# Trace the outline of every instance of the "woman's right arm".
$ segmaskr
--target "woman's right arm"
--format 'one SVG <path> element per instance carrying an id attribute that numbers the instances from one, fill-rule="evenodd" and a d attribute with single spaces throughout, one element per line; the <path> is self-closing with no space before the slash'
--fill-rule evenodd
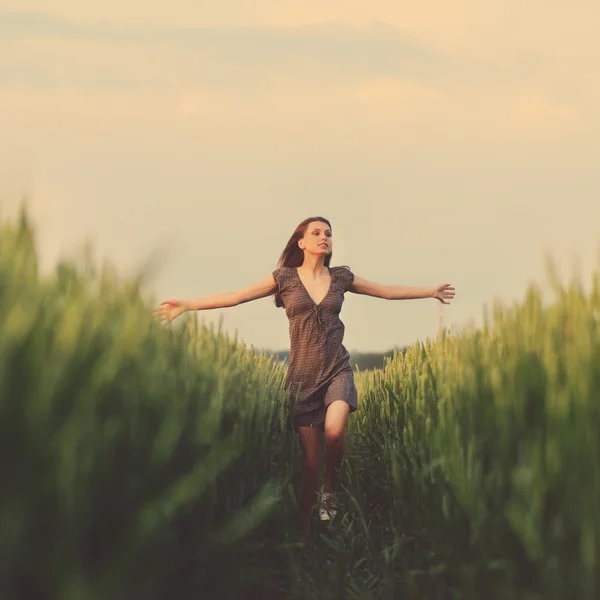
<path id="1" fill-rule="evenodd" d="M 270 274 L 258 282 L 232 292 L 222 293 L 190 300 L 180 300 L 172 299 L 161 303 L 160 306 L 154 309 L 153 313 L 161 322 L 166 321 L 170 323 L 176 318 L 187 311 L 194 310 L 204 310 L 231 307 L 273 294 L 276 290 L 276 283 L 272 274 Z"/>
<path id="2" fill-rule="evenodd" d="M 268 296 L 274 293 L 276 289 L 276 284 L 273 275 L 270 274 L 261 280 L 253 284 L 239 289 L 235 291 L 222 293 L 190 300 L 186 302 L 187 310 L 204 310 L 231 307 Z"/>

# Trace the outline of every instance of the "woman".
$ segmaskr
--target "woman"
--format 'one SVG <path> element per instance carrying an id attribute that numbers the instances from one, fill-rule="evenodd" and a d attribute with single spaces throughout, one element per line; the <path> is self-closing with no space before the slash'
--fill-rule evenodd
<path id="1" fill-rule="evenodd" d="M 284 307 L 289 320 L 290 352 L 286 383 L 293 401 L 291 414 L 294 427 L 298 433 L 304 457 L 303 470 L 301 527 L 304 534 L 310 533 L 311 514 L 315 499 L 320 462 L 321 432 L 325 439 L 325 475 L 319 517 L 326 522 L 336 514 L 335 497 L 337 473 L 342 461 L 344 432 L 349 414 L 357 410 L 357 391 L 354 383 L 349 353 L 343 345 L 344 325 L 339 317 L 346 291 L 387 299 L 435 298 L 446 305 L 454 295 L 454 288 L 447 284 L 424 288 L 376 284 L 354 275 L 348 267 L 330 267 L 333 244 L 331 223 L 322 217 L 312 217 L 300 223 L 286 245 L 274 272 L 257 283 L 234 291 L 189 301 L 171 300 L 162 303 L 155 311 L 161 319 L 169 322 L 187 310 L 204 310 L 234 306 L 271 295 L 277 307 Z"/>

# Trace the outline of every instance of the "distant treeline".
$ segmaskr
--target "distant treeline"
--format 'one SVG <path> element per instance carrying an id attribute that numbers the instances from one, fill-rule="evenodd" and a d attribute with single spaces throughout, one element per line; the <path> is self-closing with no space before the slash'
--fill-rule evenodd
<path id="1" fill-rule="evenodd" d="M 392 358 L 394 353 L 394 348 L 393 348 L 385 352 L 373 353 L 362 353 L 354 351 L 350 352 L 350 363 L 353 369 L 357 364 L 360 370 L 369 370 L 384 367 L 384 359 L 387 357 Z M 274 351 L 268 350 L 264 350 L 265 353 L 270 356 L 278 356 L 280 361 L 287 360 L 289 359 L 289 350 Z M 395 348 L 399 351 L 403 353 L 407 350 L 407 346 Z"/>

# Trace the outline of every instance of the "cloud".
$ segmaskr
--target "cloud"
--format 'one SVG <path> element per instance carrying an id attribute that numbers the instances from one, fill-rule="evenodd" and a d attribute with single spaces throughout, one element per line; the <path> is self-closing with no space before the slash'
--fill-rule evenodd
<path id="1" fill-rule="evenodd" d="M 433 0 L 409 3 L 392 0 L 345 0 L 341 2 L 323 2 L 319 0 L 305 0 L 301 2 L 283 2 L 279 0 L 221 0 L 200 5 L 193 0 L 178 0 L 175 5 L 158 0 L 131 1 L 107 0 L 101 3 L 87 3 L 76 0 L 53 0 L 52 9 L 56 15 L 69 18 L 74 23 L 134 25 L 138 27 L 293 27 L 318 23 L 341 22 L 357 27 L 364 27 L 374 22 L 382 22 L 403 31 L 424 45 L 444 51 L 456 51 L 483 56 L 517 54 L 525 50 L 547 53 L 553 57 L 573 57 L 594 56 L 600 59 L 600 46 L 597 41 L 596 28 L 600 10 L 596 0 L 575 0 L 561 3 L 544 0 L 507 0 L 492 2 L 477 0 Z M 39 14 L 48 11 L 48 0 L 3 0 L 3 6 L 16 12 Z"/>
<path id="2" fill-rule="evenodd" d="M 518 94 L 511 104 L 509 111 L 509 115 L 516 125 L 526 128 L 542 129 L 547 130 L 549 125 L 553 125 L 552 129 L 559 130 L 566 128 L 576 123 L 578 119 L 577 111 L 572 107 L 553 101 L 551 98 L 545 97 L 536 90 L 529 89 Z"/>
<path id="3" fill-rule="evenodd" d="M 86 119 L 85 128 L 100 135 L 109 126 L 158 130 L 181 129 L 216 132 L 230 128 L 256 135 L 276 129 L 302 136 L 318 127 L 322 135 L 348 127 L 348 122 L 380 139 L 409 134 L 433 138 L 438 135 L 504 139 L 561 134 L 580 130 L 583 122 L 590 131 L 599 129 L 594 107 L 599 94 L 598 82 L 590 76 L 590 65 L 573 65 L 552 60 L 542 52 L 526 51 L 483 57 L 470 53 L 443 51 L 389 25 L 373 23 L 357 26 L 336 22 L 291 26 L 216 26 L 172 25 L 115 23 L 66 19 L 58 15 L 3 11 L 0 15 L 0 94 L 5 108 L 0 124 L 44 129 L 58 119 L 65 131 L 81 130 L 79 119 Z"/>
<path id="4" fill-rule="evenodd" d="M 76 23 L 53 15 L 9 12 L 0 13 L 0 32 L 12 47 L 12 52 L 5 52 L 0 81 L 5 84 L 24 82 L 48 86 L 54 83 L 72 83 L 94 87 L 169 86 L 184 80 L 210 87 L 226 87 L 236 90 L 258 90 L 299 78 L 308 85 L 323 86 L 360 80 L 374 80 L 392 77 L 418 81 L 433 88 L 448 88 L 456 84 L 487 85 L 498 83 L 511 84 L 528 80 L 547 64 L 541 55 L 529 53 L 519 57 L 493 61 L 443 53 L 388 25 L 372 23 L 363 27 L 352 27 L 341 23 L 280 27 L 134 27 L 129 25 L 89 24 Z M 27 49 L 33 38 L 38 51 Z"/>

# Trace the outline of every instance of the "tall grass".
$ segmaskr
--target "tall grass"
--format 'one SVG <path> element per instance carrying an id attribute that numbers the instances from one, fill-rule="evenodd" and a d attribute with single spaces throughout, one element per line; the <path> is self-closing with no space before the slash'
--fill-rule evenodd
<path id="1" fill-rule="evenodd" d="M 221 333 L 198 327 L 190 320 L 185 327 L 166 330 L 154 322 L 135 282 L 120 282 L 109 268 L 94 276 L 93 269 L 60 264 L 54 277 L 44 280 L 38 275 L 33 233 L 24 214 L 20 226 L 2 226 L 0 238 L 0 435 L 2 493 L 0 498 L 0 585 L 3 598 L 75 599 L 195 597 L 208 593 L 211 597 L 234 598 L 271 593 L 281 582 L 269 554 L 282 554 L 284 511 L 297 453 L 286 423 L 287 400 L 283 390 L 283 370 L 274 363 Z"/>
<path id="2" fill-rule="evenodd" d="M 379 522 L 388 524 L 397 540 L 410 539 L 410 551 L 398 555 L 396 584 L 408 594 L 426 591 L 428 599 L 452 593 L 461 598 L 593 599 L 600 596 L 600 439 L 600 284 L 596 273 L 590 294 L 577 282 L 562 286 L 551 270 L 557 300 L 545 306 L 539 289 L 531 285 L 524 301 L 508 308 L 497 303 L 482 329 L 414 345 L 404 356 L 398 354 L 364 384 L 362 410 L 352 428 L 359 463 L 370 466 L 362 472 L 361 489 Z"/>
<path id="3" fill-rule="evenodd" d="M 51 600 L 150 600 L 200 598 L 347 599 L 591 599 L 599 596 L 600 416 L 600 285 L 597 275 L 588 294 L 576 283 L 564 286 L 556 282 L 556 301 L 544 304 L 539 290 L 531 286 L 523 302 L 510 307 L 496 305 L 483 328 L 416 344 L 388 361 L 383 369 L 357 375 L 361 409 L 350 418 L 342 476 L 341 516 L 328 531 L 317 529 L 303 554 L 294 544 L 298 524 L 299 446 L 289 427 L 288 397 L 283 386 L 286 367 L 239 344 L 220 329 L 199 327 L 195 318 L 165 329 L 153 321 L 138 280 L 121 280 L 112 268 L 63 262 L 46 279 L 38 273 L 34 234 L 24 211 L 19 222 L 0 227 L 0 542 L 0 589 L 5 599 L 37 598 Z"/>

